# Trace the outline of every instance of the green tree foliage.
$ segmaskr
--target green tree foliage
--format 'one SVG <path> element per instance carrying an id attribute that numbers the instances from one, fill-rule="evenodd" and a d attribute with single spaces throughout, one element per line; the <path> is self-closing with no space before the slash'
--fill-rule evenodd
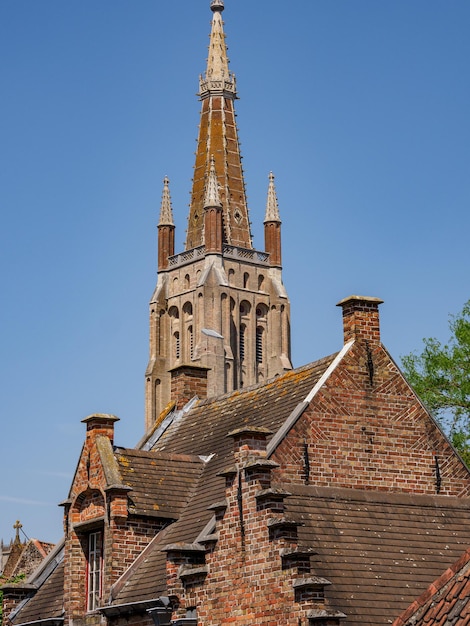
<path id="1" fill-rule="evenodd" d="M 402 358 L 403 370 L 409 382 L 431 412 L 439 421 L 450 436 L 455 447 L 462 455 L 465 461 L 470 465 L 470 306 L 470 299 L 464 306 L 460 315 L 450 316 L 449 327 L 452 334 L 448 343 L 444 345 L 434 338 L 423 339 L 425 348 L 421 354 L 412 353 Z"/>

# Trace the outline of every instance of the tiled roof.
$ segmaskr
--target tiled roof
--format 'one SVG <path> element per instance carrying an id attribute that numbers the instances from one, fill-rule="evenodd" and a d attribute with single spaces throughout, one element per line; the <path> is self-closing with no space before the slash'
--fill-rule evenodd
<path id="1" fill-rule="evenodd" d="M 328 578 L 332 584 L 325 594 L 332 608 L 343 611 L 347 616 L 347 625 L 388 624 L 418 597 L 436 577 L 453 562 L 470 543 L 470 504 L 467 499 L 441 496 L 425 496 L 333 488 L 319 488 L 289 484 L 289 490 L 293 495 L 286 500 L 287 514 L 304 523 L 299 529 L 299 539 L 303 544 L 313 547 L 318 554 L 312 557 L 312 574 Z"/>
<path id="2" fill-rule="evenodd" d="M 64 574 L 64 564 L 61 562 L 38 590 L 36 594 L 12 620 L 12 624 L 28 623 L 32 621 L 43 620 L 62 616 L 63 612 L 63 596 Z"/>
<path id="3" fill-rule="evenodd" d="M 263 384 L 257 385 L 212 399 L 204 400 L 195 405 L 184 418 L 172 424 L 154 446 L 155 449 L 175 453 L 205 455 L 215 454 L 226 459 L 230 457 L 232 448 L 232 441 L 226 437 L 229 432 L 243 426 L 266 427 L 275 433 L 298 404 L 303 401 L 333 360 L 336 354 L 300 368 L 290 371 Z"/>
<path id="4" fill-rule="evenodd" d="M 393 626 L 465 626 L 470 624 L 470 548 L 429 587 L 418 599 L 414 601 L 402 615 L 393 622 Z"/>
<path id="5" fill-rule="evenodd" d="M 227 437 L 228 433 L 244 425 L 254 425 L 267 428 L 275 433 L 298 404 L 302 402 L 333 360 L 334 355 L 277 377 L 268 383 L 237 391 L 214 400 L 202 401 L 180 420 L 170 426 L 155 447 L 160 451 L 182 454 L 194 454 L 209 457 L 193 496 L 177 521 L 156 537 L 155 541 L 133 576 L 119 592 L 114 603 L 122 603 L 152 598 L 165 594 L 165 554 L 160 551 L 166 544 L 182 542 L 192 543 L 210 520 L 213 514 L 207 507 L 225 497 L 225 480 L 216 474 L 233 462 L 233 440 Z"/>
<path id="6" fill-rule="evenodd" d="M 129 509 L 130 513 L 177 519 L 184 508 L 195 484 L 203 469 L 204 464 L 199 457 L 182 454 L 171 454 L 159 452 L 145 452 L 133 449 L 116 448 L 115 455 L 124 484 L 133 487 L 128 496 L 130 502 Z"/>

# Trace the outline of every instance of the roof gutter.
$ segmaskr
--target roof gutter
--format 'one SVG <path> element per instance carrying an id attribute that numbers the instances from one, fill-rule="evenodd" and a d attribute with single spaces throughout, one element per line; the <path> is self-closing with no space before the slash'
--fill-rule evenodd
<path id="1" fill-rule="evenodd" d="M 167 597 L 161 597 L 152 599 L 116 605 L 110 605 L 97 609 L 97 611 L 106 617 L 117 617 L 134 615 L 139 614 L 143 615 L 154 610 L 163 609 L 172 611 L 170 604 L 170 599 Z"/>
<path id="2" fill-rule="evenodd" d="M 57 617 L 37 620 L 29 622 L 25 622 L 17 624 L 16 626 L 62 626 L 64 622 L 64 616 L 60 617 Z"/>

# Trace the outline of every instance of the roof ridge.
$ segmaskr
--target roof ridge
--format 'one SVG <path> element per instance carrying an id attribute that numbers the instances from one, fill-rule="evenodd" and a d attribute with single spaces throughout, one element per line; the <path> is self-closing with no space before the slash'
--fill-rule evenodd
<path id="1" fill-rule="evenodd" d="M 147 450 L 142 450 L 138 448 L 130 447 L 116 446 L 114 451 L 118 454 L 127 454 L 144 458 L 155 458 L 164 459 L 172 461 L 180 461 L 191 462 L 204 463 L 200 456 L 195 454 L 194 455 L 190 454 L 171 452 L 155 449 Z"/>
<path id="2" fill-rule="evenodd" d="M 317 498 L 342 502 L 354 502 L 368 504 L 372 505 L 388 503 L 394 506 L 399 506 L 410 507 L 410 500 L 419 501 L 420 507 L 434 509 L 438 504 L 440 509 L 469 509 L 468 499 L 457 496 L 445 496 L 433 494 L 418 494 L 411 492 L 382 490 L 374 489 L 354 489 L 349 487 L 294 484 L 289 484 L 289 488 L 294 497 L 304 497 L 307 495 L 313 495 Z M 283 485 L 282 481 L 278 484 Z"/>
<path id="3" fill-rule="evenodd" d="M 197 406 L 206 405 L 226 399 L 233 396 L 240 397 L 246 394 L 251 393 L 255 390 L 265 387 L 275 382 L 277 383 L 296 375 L 301 372 L 309 370 L 331 361 L 340 353 L 336 352 L 332 354 L 298 367 L 287 371 L 282 374 L 274 376 L 268 379 L 258 383 L 222 394 L 215 397 L 199 399 Z"/>

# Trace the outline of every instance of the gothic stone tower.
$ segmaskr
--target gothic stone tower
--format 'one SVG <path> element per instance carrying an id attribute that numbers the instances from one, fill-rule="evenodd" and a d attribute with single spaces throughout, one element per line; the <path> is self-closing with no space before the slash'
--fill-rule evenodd
<path id="1" fill-rule="evenodd" d="M 150 428 L 171 399 L 171 379 L 181 368 L 207 376 L 207 396 L 212 397 L 263 381 L 291 368 L 290 355 L 290 305 L 281 275 L 281 223 L 273 177 L 270 173 L 265 218 L 265 252 L 253 249 L 233 101 L 237 98 L 235 78 L 229 69 L 222 16 L 223 0 L 211 0 L 213 14 L 206 73 L 200 80 L 199 94 L 202 105 L 185 250 L 175 255 L 175 232 L 168 179 L 165 177 L 158 227 L 158 280 L 150 305 L 150 358 L 146 373 L 146 429 Z"/>

